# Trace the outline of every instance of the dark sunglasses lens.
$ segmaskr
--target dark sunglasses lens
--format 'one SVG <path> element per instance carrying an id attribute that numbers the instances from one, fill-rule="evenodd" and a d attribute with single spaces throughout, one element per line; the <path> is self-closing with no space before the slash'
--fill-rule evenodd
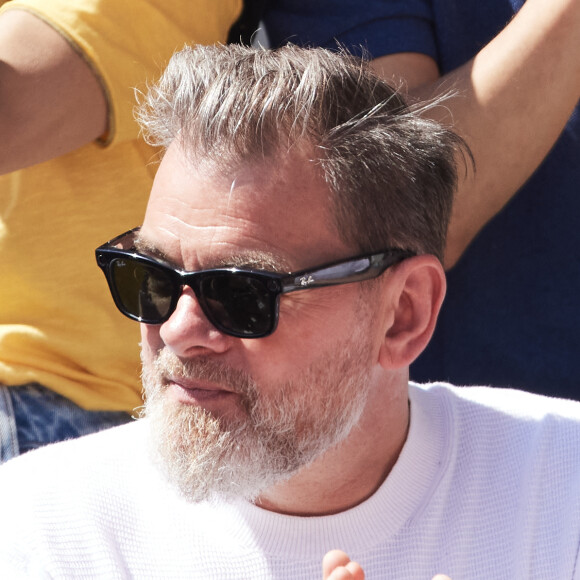
<path id="1" fill-rule="evenodd" d="M 266 280 L 243 274 L 222 273 L 224 274 L 214 274 L 203 279 L 200 286 L 201 300 L 205 303 L 206 313 L 211 322 L 220 329 L 238 336 L 256 337 L 265 335 L 273 330 L 275 315 L 275 296 L 269 291 Z"/>
<path id="2" fill-rule="evenodd" d="M 153 324 L 162 322 L 170 314 L 173 292 L 173 283 L 165 271 L 152 265 L 147 264 L 128 258 L 119 258 L 112 261 L 110 268 L 110 275 L 120 309 L 134 318 Z"/>

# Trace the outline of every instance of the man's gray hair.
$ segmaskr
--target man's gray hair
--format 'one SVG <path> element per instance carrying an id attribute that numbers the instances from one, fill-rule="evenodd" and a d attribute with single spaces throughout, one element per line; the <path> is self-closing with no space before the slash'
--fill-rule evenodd
<path id="1" fill-rule="evenodd" d="M 205 162 L 229 172 L 241 164 L 273 161 L 294 151 L 306 153 L 312 167 L 325 180 L 333 194 L 334 212 L 337 229 L 344 241 L 364 252 L 395 246 L 421 253 L 430 253 L 442 258 L 446 234 L 457 177 L 456 161 L 458 152 L 465 151 L 462 141 L 453 133 L 409 108 L 402 97 L 387 83 L 376 76 L 365 61 L 346 54 L 320 49 L 305 49 L 290 45 L 274 50 L 233 45 L 187 47 L 174 55 L 159 82 L 150 88 L 137 110 L 137 116 L 148 143 L 167 148 L 176 138 L 194 162 Z"/>

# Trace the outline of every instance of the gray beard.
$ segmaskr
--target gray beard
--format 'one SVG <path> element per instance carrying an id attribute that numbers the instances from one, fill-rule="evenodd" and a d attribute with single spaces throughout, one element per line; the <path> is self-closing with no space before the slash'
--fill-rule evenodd
<path id="1" fill-rule="evenodd" d="M 229 501 L 236 499 L 256 500 L 265 490 L 288 479 L 345 439 L 358 422 L 368 399 L 370 366 L 368 362 L 369 354 L 363 341 L 350 341 L 345 349 L 327 351 L 348 353 L 338 365 L 335 356 L 323 357 L 310 367 L 299 380 L 284 382 L 270 390 L 270 397 L 261 396 L 259 388 L 248 376 L 207 358 L 192 359 L 184 363 L 167 349 L 161 350 L 153 365 L 144 365 L 143 378 L 145 397 L 145 414 L 150 424 L 150 437 L 154 458 L 166 476 L 188 500 L 195 502 L 218 499 Z M 226 385 L 240 396 L 240 408 L 235 417 L 216 417 L 199 406 L 178 403 L 165 395 L 165 377 L 169 375 L 203 379 Z"/>

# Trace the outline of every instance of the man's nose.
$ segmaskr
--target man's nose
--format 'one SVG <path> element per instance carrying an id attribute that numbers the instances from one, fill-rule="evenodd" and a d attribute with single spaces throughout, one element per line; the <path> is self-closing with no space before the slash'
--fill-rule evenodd
<path id="1" fill-rule="evenodd" d="M 159 331 L 164 344 L 179 356 L 185 357 L 209 351 L 216 353 L 221 353 L 228 349 L 234 338 L 221 332 L 208 320 L 200 306 L 192 289 L 188 286 L 184 286 L 175 310 L 167 321 L 162 324 Z"/>

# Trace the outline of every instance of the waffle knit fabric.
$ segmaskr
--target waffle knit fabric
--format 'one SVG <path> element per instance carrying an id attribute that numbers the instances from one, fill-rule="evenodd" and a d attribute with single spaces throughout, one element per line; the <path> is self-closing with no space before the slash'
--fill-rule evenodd
<path id="1" fill-rule="evenodd" d="M 367 579 L 431 579 L 435 573 L 446 573 L 453 579 L 580 579 L 580 403 L 547 398 L 517 391 L 482 388 L 456 388 L 444 384 L 410 385 L 411 421 L 408 438 L 395 467 L 375 494 L 357 507 L 332 516 L 302 518 L 273 513 L 244 502 L 231 504 L 187 503 L 163 479 L 147 457 L 147 420 L 34 451 L 8 462 L 0 470 L 0 578 L 237 578 L 321 578 L 321 559 L 327 550 L 340 547 L 363 566 Z"/>

